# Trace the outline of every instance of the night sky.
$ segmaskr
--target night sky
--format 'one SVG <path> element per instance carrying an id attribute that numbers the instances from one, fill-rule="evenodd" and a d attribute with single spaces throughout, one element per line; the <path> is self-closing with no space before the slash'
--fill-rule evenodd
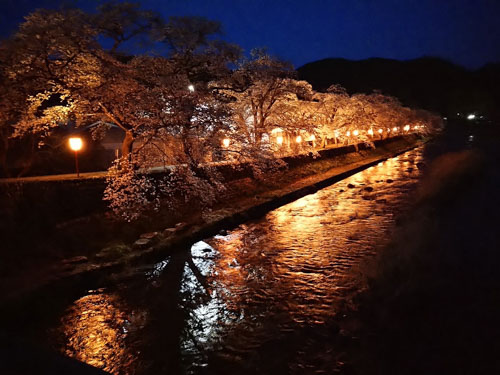
<path id="1" fill-rule="evenodd" d="M 267 47 L 270 53 L 290 61 L 297 67 L 312 61 L 329 57 L 341 57 L 349 59 L 360 59 L 375 57 L 410 59 L 422 56 L 438 56 L 470 68 L 477 68 L 488 62 L 500 62 L 500 0 L 303 0 L 143 0 L 143 8 L 157 10 L 167 17 L 171 15 L 197 15 L 220 21 L 223 26 L 226 40 L 238 43 L 247 51 L 255 47 Z M 0 0 L 0 34 L 5 37 L 15 28 L 25 14 L 38 7 L 56 7 L 62 0 Z M 97 4 L 97 0 L 78 0 L 77 4 L 89 10 Z"/>

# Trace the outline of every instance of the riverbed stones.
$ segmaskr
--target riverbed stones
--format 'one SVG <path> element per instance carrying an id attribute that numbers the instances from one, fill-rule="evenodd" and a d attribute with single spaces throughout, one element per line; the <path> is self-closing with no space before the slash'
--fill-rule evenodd
<path id="1" fill-rule="evenodd" d="M 152 239 L 143 238 L 141 238 L 134 242 L 134 243 L 133 247 L 137 249 L 143 249 L 148 248 L 152 241 L 150 240 Z"/>
<path id="2" fill-rule="evenodd" d="M 162 233 L 164 237 L 169 237 L 177 231 L 177 229 L 175 228 L 166 228 Z"/>
<path id="3" fill-rule="evenodd" d="M 187 227 L 187 223 L 183 222 L 180 222 L 176 224 L 175 227 L 177 231 L 180 231 L 186 228 Z"/>
<path id="4" fill-rule="evenodd" d="M 79 264 L 88 262 L 88 258 L 85 256 L 76 256 L 71 258 L 65 259 L 61 262 L 64 264 Z"/>
<path id="5" fill-rule="evenodd" d="M 101 260 L 112 260 L 120 258 L 124 254 L 130 252 L 130 247 L 122 243 L 117 243 L 111 245 L 104 248 L 95 255 L 95 258 Z"/>
<path id="6" fill-rule="evenodd" d="M 149 233 L 144 233 L 140 235 L 140 238 L 143 239 L 148 239 L 152 240 L 157 238 L 159 234 L 158 232 L 147 232 Z"/>
<path id="7" fill-rule="evenodd" d="M 163 229 L 162 236 L 165 238 L 172 236 L 175 233 L 179 232 L 183 230 L 187 227 L 187 224 L 183 222 L 182 222 L 175 224 L 175 227 L 166 228 L 164 231 Z"/>

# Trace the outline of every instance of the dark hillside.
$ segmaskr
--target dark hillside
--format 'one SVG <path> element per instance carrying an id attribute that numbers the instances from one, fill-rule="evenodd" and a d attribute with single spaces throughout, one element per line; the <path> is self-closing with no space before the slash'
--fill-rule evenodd
<path id="1" fill-rule="evenodd" d="M 475 112 L 496 118 L 499 114 L 495 104 L 498 98 L 498 90 L 500 79 L 500 64 L 490 64 L 477 71 L 471 71 L 447 61 L 437 58 L 427 57 L 405 61 L 377 58 L 355 61 L 336 58 L 332 58 L 311 62 L 297 69 L 299 78 L 310 82 L 316 90 L 324 91 L 332 84 L 339 84 L 345 87 L 349 93 L 369 93 L 375 90 L 397 97 L 406 105 L 427 109 L 439 112 L 446 116 L 451 116 L 459 112 Z"/>

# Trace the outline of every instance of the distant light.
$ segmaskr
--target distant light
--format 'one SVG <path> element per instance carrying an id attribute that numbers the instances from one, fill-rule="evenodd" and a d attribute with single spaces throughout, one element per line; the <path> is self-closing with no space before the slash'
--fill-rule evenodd
<path id="1" fill-rule="evenodd" d="M 394 132 L 397 132 L 398 130 L 397 126 L 396 128 L 395 126 L 393 129 Z"/>
<path id="2" fill-rule="evenodd" d="M 337 138 L 338 138 L 339 134 L 339 133 L 336 129 L 334 132 L 334 137 Z"/>
<path id="3" fill-rule="evenodd" d="M 349 137 L 351 133 L 349 132 L 351 131 L 347 131 L 346 134 L 347 137 Z"/>
<path id="4" fill-rule="evenodd" d="M 389 128 L 387 128 L 387 133 L 390 133 L 391 129 Z"/>
<path id="5" fill-rule="evenodd" d="M 302 138 L 299 134 L 296 138 L 296 143 L 301 143 L 302 142 Z"/>
<path id="6" fill-rule="evenodd" d="M 410 129 L 410 125 L 406 125 L 404 128 L 404 131 L 409 131 Z"/>
<path id="7" fill-rule="evenodd" d="M 308 139 L 308 141 L 315 141 L 316 137 L 315 139 L 315 135 L 311 135 Z"/>
<path id="8" fill-rule="evenodd" d="M 276 140 L 277 144 L 281 145 L 283 142 L 283 137 L 281 136 L 277 136 Z"/>
<path id="9" fill-rule="evenodd" d="M 368 131 L 368 134 L 372 136 L 373 136 L 373 130 L 371 127 Z"/>
<path id="10" fill-rule="evenodd" d="M 230 139 L 228 138 L 224 138 L 222 142 L 222 143 L 224 147 L 228 147 L 230 144 Z"/>
<path id="11" fill-rule="evenodd" d="M 467 117 L 468 120 L 474 120 L 476 118 L 475 114 L 469 114 Z"/>
<path id="12" fill-rule="evenodd" d="M 447 120 L 447 117 L 443 117 L 443 120 Z"/>
<path id="13" fill-rule="evenodd" d="M 354 130 L 353 133 L 354 136 L 358 136 L 359 135 L 359 131 L 358 130 Z"/>
<path id="14" fill-rule="evenodd" d="M 194 84 L 193 86 L 191 83 L 188 87 L 188 89 L 190 92 L 194 92 L 195 90 Z"/>
<path id="15" fill-rule="evenodd" d="M 382 129 L 378 129 L 378 133 L 381 134 L 383 133 L 383 130 Z"/>
<path id="16" fill-rule="evenodd" d="M 77 137 L 72 137 L 70 138 L 69 139 L 69 145 L 70 149 L 76 152 L 77 151 L 81 150 L 83 146 L 83 142 L 81 138 Z"/>

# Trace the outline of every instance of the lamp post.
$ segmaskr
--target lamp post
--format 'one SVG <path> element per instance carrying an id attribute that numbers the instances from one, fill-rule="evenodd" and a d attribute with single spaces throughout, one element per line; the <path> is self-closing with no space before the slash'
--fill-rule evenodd
<path id="1" fill-rule="evenodd" d="M 78 151 L 82 150 L 83 143 L 82 139 L 79 137 L 72 137 L 70 138 L 69 139 L 69 146 L 72 151 L 74 151 L 75 159 L 75 165 L 76 169 L 77 177 L 79 177 L 79 173 L 78 156 Z"/>

